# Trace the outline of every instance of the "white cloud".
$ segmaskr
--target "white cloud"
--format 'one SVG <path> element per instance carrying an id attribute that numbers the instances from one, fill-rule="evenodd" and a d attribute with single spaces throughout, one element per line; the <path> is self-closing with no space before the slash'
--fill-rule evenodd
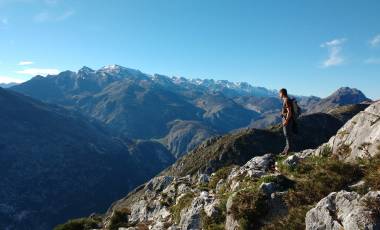
<path id="1" fill-rule="evenodd" d="M 31 61 L 21 61 L 17 64 L 22 66 L 25 65 L 30 65 L 34 63 Z"/>
<path id="2" fill-rule="evenodd" d="M 56 18 L 57 21 L 62 21 L 72 16 L 73 14 L 74 16 L 75 11 L 73 10 L 68 10 L 66 11 L 60 15 L 59 14 Z"/>
<path id="3" fill-rule="evenodd" d="M 341 64 L 344 62 L 344 58 L 341 53 L 342 49 L 342 45 L 344 44 L 346 40 L 345 38 L 340 38 L 342 39 L 335 39 L 324 43 L 320 45 L 323 48 L 327 48 L 328 52 L 328 56 L 326 60 L 324 62 L 323 60 L 322 67 L 328 68 L 326 67 L 336 66 Z"/>
<path id="4" fill-rule="evenodd" d="M 376 47 L 380 46 L 380 34 L 378 34 L 370 40 L 369 43 L 372 47 Z"/>
<path id="5" fill-rule="evenodd" d="M 0 76 L 0 83 L 21 83 L 25 81 L 27 80 L 24 80 L 16 78 L 5 76 Z"/>
<path id="6" fill-rule="evenodd" d="M 75 11 L 73 10 L 67 10 L 59 14 L 54 14 L 50 12 L 46 11 L 41 12 L 35 15 L 34 17 L 34 21 L 39 23 L 51 21 L 63 21 L 75 14 Z"/>
<path id="7" fill-rule="evenodd" d="M 364 61 L 366 64 L 380 64 L 380 58 L 369 58 Z"/>
<path id="8" fill-rule="evenodd" d="M 50 19 L 50 14 L 47 12 L 41 12 L 37 14 L 34 17 L 34 21 L 37 22 L 44 22 Z"/>
<path id="9" fill-rule="evenodd" d="M 20 71 L 16 71 L 18 74 L 33 75 L 31 76 L 40 75 L 44 76 L 49 75 L 54 75 L 59 73 L 60 71 L 58 69 L 54 69 L 46 68 L 48 69 L 42 68 L 28 68 L 30 69 L 25 69 Z"/>

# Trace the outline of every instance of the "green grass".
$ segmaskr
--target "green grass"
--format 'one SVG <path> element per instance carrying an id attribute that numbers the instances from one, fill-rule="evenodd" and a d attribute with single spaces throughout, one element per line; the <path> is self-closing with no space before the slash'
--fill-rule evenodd
<path id="1" fill-rule="evenodd" d="M 304 220 L 307 211 L 323 198 L 332 192 L 347 189 L 348 186 L 364 177 L 364 170 L 356 163 L 347 163 L 339 160 L 331 156 L 329 149 L 325 149 L 325 154 L 320 154 L 323 156 L 316 156 L 307 158 L 303 160 L 293 168 L 284 167 L 279 167 L 282 173 L 294 179 L 294 187 L 291 186 L 284 198 L 290 212 L 285 216 L 279 218 L 272 223 L 264 227 L 263 229 L 305 229 Z"/>
<path id="2" fill-rule="evenodd" d="M 306 226 L 305 225 L 305 218 L 307 211 L 311 209 L 312 207 L 313 206 L 302 205 L 304 206 L 295 207 L 290 209 L 288 215 L 284 216 L 286 217 L 279 218 L 275 220 L 271 223 L 265 226 L 263 226 L 262 230 L 304 230 Z"/>
<path id="3" fill-rule="evenodd" d="M 176 224 L 177 224 L 180 222 L 181 216 L 181 211 L 185 208 L 189 207 L 194 197 L 194 194 L 192 193 L 186 193 L 183 197 L 178 200 L 177 204 L 173 205 L 170 209 L 172 216 L 173 214 L 173 219 Z"/>
<path id="4" fill-rule="evenodd" d="M 256 229 L 262 225 L 259 220 L 267 214 L 268 208 L 268 198 L 265 194 L 258 190 L 247 189 L 239 191 L 234 197 L 233 200 L 233 204 L 231 207 L 231 212 L 235 219 L 238 219 L 241 229 Z"/>
<path id="5" fill-rule="evenodd" d="M 234 167 L 232 164 L 231 166 L 229 166 L 223 167 L 216 171 L 212 177 L 210 178 L 209 185 L 208 185 L 210 189 L 215 189 L 218 182 L 222 179 L 226 179 Z"/>
<path id="6" fill-rule="evenodd" d="M 201 217 L 202 229 L 207 230 L 224 230 L 225 228 L 224 221 L 225 223 L 225 215 L 220 211 L 218 215 L 214 217 L 208 217 L 206 213 L 205 213 L 203 209 L 201 212 Z"/>
<path id="7" fill-rule="evenodd" d="M 360 160 L 360 164 L 363 170 L 363 175 L 364 173 L 363 179 L 365 183 L 357 192 L 361 193 L 362 194 L 366 193 L 369 190 L 380 190 L 380 153 L 369 159 Z M 380 149 L 380 144 L 379 147 Z"/>

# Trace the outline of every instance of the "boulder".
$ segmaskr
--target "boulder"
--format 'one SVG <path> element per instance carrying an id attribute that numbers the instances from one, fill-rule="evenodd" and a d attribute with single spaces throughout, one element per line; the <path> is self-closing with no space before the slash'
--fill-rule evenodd
<path id="1" fill-rule="evenodd" d="M 198 184 L 204 184 L 209 182 L 209 176 L 206 174 L 200 174 L 198 178 Z"/>
<path id="2" fill-rule="evenodd" d="M 207 216 L 213 218 L 219 215 L 221 211 L 218 207 L 220 203 L 219 199 L 213 199 L 212 201 L 204 205 L 204 210 Z"/>
<path id="3" fill-rule="evenodd" d="M 250 177 L 260 177 L 266 174 L 267 171 L 274 165 L 275 161 L 275 156 L 269 153 L 262 156 L 255 157 L 250 160 L 244 165 L 237 169 L 234 169 L 231 173 L 229 177 L 230 180 L 242 175 L 246 174 Z"/>
<path id="4" fill-rule="evenodd" d="M 295 167 L 298 163 L 300 159 L 297 155 L 292 155 L 288 157 L 283 161 L 283 163 L 284 165 L 290 168 L 291 168 Z"/>
<path id="5" fill-rule="evenodd" d="M 355 192 L 339 191 L 341 192 L 333 192 L 323 199 L 313 208 L 307 212 L 305 220 L 307 230 L 321 229 L 332 230 L 338 230 L 343 229 L 347 230 L 366 229 L 371 230 L 380 229 L 380 224 L 379 220 L 380 216 L 380 191 L 374 192 L 368 192 L 366 195 L 362 196 Z"/>
<path id="6" fill-rule="evenodd" d="M 224 179 L 220 179 L 216 185 L 215 192 L 218 193 L 219 193 L 225 184 L 225 180 Z"/>
<path id="7" fill-rule="evenodd" d="M 182 230 L 192 230 L 201 229 L 201 212 L 203 208 L 204 202 L 203 198 L 199 197 L 198 197 L 194 199 L 189 207 L 181 211 L 181 216 L 180 223 L 179 225 Z"/>

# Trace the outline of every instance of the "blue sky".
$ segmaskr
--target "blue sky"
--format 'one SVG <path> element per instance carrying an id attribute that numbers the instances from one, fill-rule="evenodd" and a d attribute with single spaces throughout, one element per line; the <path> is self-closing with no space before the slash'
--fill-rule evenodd
<path id="1" fill-rule="evenodd" d="M 282 1 L 268 0 L 257 1 L 251 0 L 97 0 L 0 0 L 0 82 L 27 80 L 36 74 L 54 73 L 65 70 L 77 70 L 85 65 L 95 69 L 110 64 L 118 64 L 143 71 L 150 74 L 157 73 L 195 78 L 226 79 L 232 81 L 245 81 L 255 85 L 275 89 L 286 87 L 294 94 L 326 96 L 339 87 L 346 86 L 360 88 L 368 97 L 380 99 L 380 1 L 372 0 L 355 1 L 351 0 Z"/>

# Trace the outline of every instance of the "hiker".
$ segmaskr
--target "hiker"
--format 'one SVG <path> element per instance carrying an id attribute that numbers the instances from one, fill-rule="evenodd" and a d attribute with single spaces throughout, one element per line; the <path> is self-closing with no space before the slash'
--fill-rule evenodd
<path id="1" fill-rule="evenodd" d="M 288 155 L 289 151 L 293 148 L 292 136 L 296 131 L 296 125 L 295 121 L 299 114 L 295 114 L 295 109 L 298 110 L 300 109 L 296 103 L 295 99 L 290 99 L 288 96 L 287 90 L 285 88 L 281 88 L 279 92 L 279 96 L 283 101 L 283 105 L 281 113 L 282 119 L 283 132 L 285 137 L 286 143 L 286 145 L 284 149 L 281 154 L 282 155 Z M 298 107 L 296 108 L 293 107 Z"/>

